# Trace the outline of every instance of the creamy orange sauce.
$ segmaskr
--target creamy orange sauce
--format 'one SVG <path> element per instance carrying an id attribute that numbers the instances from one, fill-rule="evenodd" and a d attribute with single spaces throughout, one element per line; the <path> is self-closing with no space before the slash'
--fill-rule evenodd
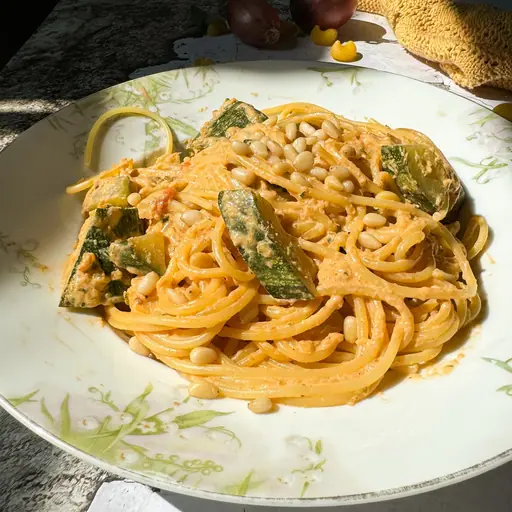
<path id="1" fill-rule="evenodd" d="M 466 357 L 463 352 L 459 352 L 457 356 L 448 360 L 444 361 L 435 362 L 427 365 L 416 373 L 409 375 L 409 379 L 418 380 L 427 379 L 436 377 L 445 376 L 451 374 L 462 361 Z"/>

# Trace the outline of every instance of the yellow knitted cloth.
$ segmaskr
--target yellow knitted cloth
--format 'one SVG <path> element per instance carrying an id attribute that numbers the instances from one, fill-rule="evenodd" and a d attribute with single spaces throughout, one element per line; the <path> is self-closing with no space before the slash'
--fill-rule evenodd
<path id="1" fill-rule="evenodd" d="M 358 0 L 358 10 L 384 15 L 390 24 L 400 44 L 413 54 L 436 63 L 458 84 L 468 89 L 483 85 L 499 87 L 512 90 L 512 12 L 504 12 L 487 5 L 456 5 L 450 0 Z"/>

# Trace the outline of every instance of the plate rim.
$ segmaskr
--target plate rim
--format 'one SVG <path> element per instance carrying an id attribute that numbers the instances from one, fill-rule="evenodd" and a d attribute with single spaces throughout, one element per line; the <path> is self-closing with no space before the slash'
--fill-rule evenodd
<path id="1" fill-rule="evenodd" d="M 8 413 L 18 421 L 41 438 L 62 450 L 92 465 L 109 472 L 122 478 L 167 491 L 192 497 L 226 503 L 260 506 L 299 507 L 316 507 L 345 506 L 359 504 L 381 502 L 417 495 L 432 491 L 465 481 L 497 468 L 512 460 L 512 447 L 495 456 L 456 472 L 444 475 L 415 484 L 363 493 L 333 496 L 306 498 L 289 498 L 246 496 L 237 496 L 230 494 L 201 489 L 197 489 L 168 480 L 155 478 L 117 466 L 87 453 L 64 441 L 31 419 L 20 410 L 15 407 L 0 393 L 0 406 Z"/>
<path id="2" fill-rule="evenodd" d="M 245 65 L 256 65 L 260 63 L 273 63 L 320 64 L 327 67 L 350 69 L 359 69 L 394 76 L 429 86 L 469 102 L 490 112 L 495 114 L 506 121 L 508 120 L 495 112 L 488 106 L 478 102 L 474 99 L 464 96 L 455 90 L 449 90 L 444 87 L 444 84 L 423 81 L 418 78 L 406 76 L 391 70 L 380 70 L 369 67 L 339 63 L 308 60 L 273 59 L 271 60 L 249 60 L 230 62 L 223 62 L 208 64 L 209 67 L 228 67 L 234 64 Z M 96 94 L 116 88 L 141 79 L 165 74 L 182 70 L 195 69 L 206 66 L 196 66 L 192 64 L 181 68 L 169 69 L 128 79 L 95 91 L 76 99 L 74 99 L 67 104 L 46 115 L 21 132 L 11 141 L 0 150 L 0 155 L 17 142 L 22 136 L 40 123 L 53 117 L 70 107 L 74 104 L 89 98 Z"/>
<path id="3" fill-rule="evenodd" d="M 367 492 L 334 496 L 325 496 L 305 498 L 250 496 L 238 496 L 221 492 L 194 488 L 165 479 L 146 475 L 113 464 L 89 454 L 61 439 L 14 406 L 0 392 L 0 407 L 25 427 L 49 443 L 89 464 L 122 478 L 167 491 L 196 498 L 228 503 L 258 506 L 303 507 L 317 507 L 348 506 L 357 504 L 381 502 L 422 494 L 468 480 L 490 471 L 512 461 L 512 447 L 494 456 L 460 470 L 413 484 Z M 28 134 L 31 130 L 44 121 L 50 119 L 76 104 L 101 92 L 107 91 L 144 78 L 161 75 L 187 69 L 196 69 L 204 66 L 189 65 L 182 68 L 165 70 L 122 81 L 90 93 L 74 100 L 45 116 L 21 132 L 10 142 L 0 150 L 0 156 Z M 321 62 L 322 66 L 334 68 L 357 69 L 395 76 L 408 81 L 412 81 L 435 88 L 471 103 L 490 112 L 495 112 L 487 106 L 454 91 L 443 88 L 441 84 L 427 82 L 392 71 L 378 70 L 374 68 L 325 62 Z M 274 59 L 264 61 L 252 60 L 232 62 L 214 63 L 208 66 L 215 68 L 224 68 L 231 67 L 235 64 L 243 66 L 255 66 L 269 63 L 277 65 L 281 63 L 301 65 L 320 63 L 312 60 Z"/>

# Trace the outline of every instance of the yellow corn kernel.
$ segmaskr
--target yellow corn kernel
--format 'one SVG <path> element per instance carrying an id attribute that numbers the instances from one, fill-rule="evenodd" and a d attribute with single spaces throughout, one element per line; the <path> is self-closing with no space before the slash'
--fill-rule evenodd
<path id="1" fill-rule="evenodd" d="M 357 56 L 357 49 L 355 44 L 353 41 L 349 41 L 342 45 L 340 41 L 337 41 L 332 45 L 330 53 L 332 58 L 337 61 L 344 62 L 350 62 L 355 60 Z"/>
<path id="2" fill-rule="evenodd" d="M 321 46 L 332 46 L 338 37 L 338 33 L 336 29 L 330 29 L 322 30 L 317 24 L 313 29 L 311 33 L 311 39 L 314 44 Z"/>
<path id="3" fill-rule="evenodd" d="M 215 63 L 214 62 L 214 61 L 208 58 L 200 58 L 202 57 L 198 58 L 194 61 L 194 66 L 198 66 L 196 67 L 203 66 L 209 66 Z"/>
<path id="4" fill-rule="evenodd" d="M 512 121 L 512 103 L 503 103 L 496 105 L 493 109 L 494 112 L 504 118 L 510 121 Z"/>
<path id="5" fill-rule="evenodd" d="M 212 37 L 216 37 L 230 33 L 226 23 L 223 19 L 219 18 L 215 18 L 209 22 L 208 27 L 207 25 L 206 35 Z"/>

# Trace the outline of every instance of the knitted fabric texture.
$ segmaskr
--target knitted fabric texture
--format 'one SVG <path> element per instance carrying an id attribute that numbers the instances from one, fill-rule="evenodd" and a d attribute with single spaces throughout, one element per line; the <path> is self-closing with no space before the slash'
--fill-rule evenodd
<path id="1" fill-rule="evenodd" d="M 487 5 L 458 5 L 449 0 L 358 0 L 358 10 L 379 14 L 387 18 L 400 44 L 412 53 L 427 60 L 438 64 L 457 84 L 470 89 L 483 85 L 497 87 L 512 90 L 512 12 L 504 12 Z"/>

